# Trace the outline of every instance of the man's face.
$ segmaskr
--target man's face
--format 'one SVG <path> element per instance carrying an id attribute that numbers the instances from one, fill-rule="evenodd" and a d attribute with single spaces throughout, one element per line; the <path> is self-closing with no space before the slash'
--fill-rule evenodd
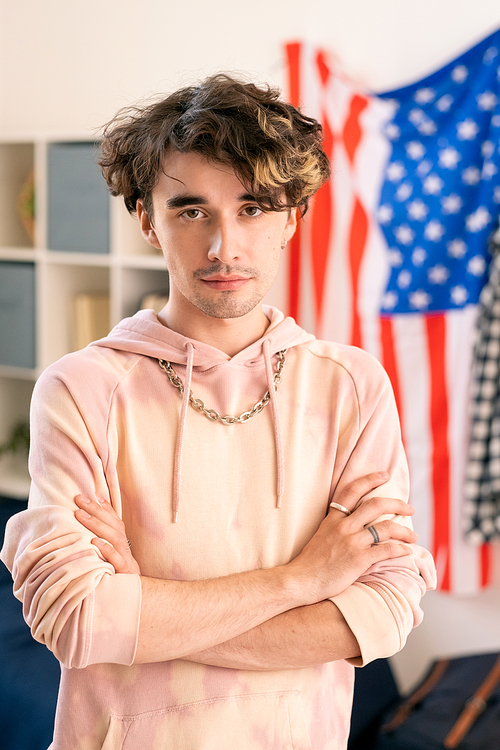
<path id="1" fill-rule="evenodd" d="M 154 217 L 152 223 L 139 200 L 138 213 L 143 234 L 149 243 L 163 251 L 170 277 L 170 305 L 180 306 L 185 314 L 195 314 L 199 311 L 213 318 L 237 318 L 251 312 L 262 300 L 276 277 L 283 244 L 292 237 L 296 224 L 295 211 L 264 212 L 242 185 L 231 168 L 208 160 L 193 152 L 185 153 L 170 150 L 164 160 L 162 173 L 152 195 Z"/>

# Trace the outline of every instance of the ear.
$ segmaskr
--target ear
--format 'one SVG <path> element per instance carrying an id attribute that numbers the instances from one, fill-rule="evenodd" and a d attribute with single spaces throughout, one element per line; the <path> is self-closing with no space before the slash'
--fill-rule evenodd
<path id="1" fill-rule="evenodd" d="M 138 199 L 136 205 L 136 209 L 142 235 L 147 242 L 155 248 L 160 250 L 162 249 L 154 228 L 147 211 L 145 210 L 142 199 Z"/>
<path id="2" fill-rule="evenodd" d="M 288 218 L 283 232 L 283 241 L 286 243 L 291 240 L 296 230 L 297 224 L 297 209 L 293 207 L 289 212 Z"/>

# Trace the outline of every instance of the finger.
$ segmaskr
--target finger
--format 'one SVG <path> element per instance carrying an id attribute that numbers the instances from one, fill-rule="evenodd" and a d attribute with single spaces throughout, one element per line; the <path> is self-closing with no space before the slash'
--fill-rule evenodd
<path id="1" fill-rule="evenodd" d="M 91 530 L 94 531 L 114 545 L 120 544 L 121 546 L 126 544 L 126 532 L 124 524 L 108 501 L 100 501 L 92 500 L 83 495 L 80 495 L 75 498 L 75 503 L 79 506 L 79 510 L 74 513 L 81 523 Z"/>
<path id="2" fill-rule="evenodd" d="M 79 509 L 75 512 L 75 516 L 82 525 L 93 533 L 109 542 L 116 548 L 126 549 L 128 547 L 126 535 L 123 528 L 118 529 L 112 526 L 107 522 L 95 517 L 83 509 Z"/>
<path id="3" fill-rule="evenodd" d="M 397 498 L 377 497 L 372 497 L 363 501 L 352 513 L 350 517 L 365 526 L 372 524 L 386 516 L 392 517 L 397 516 L 401 516 L 408 517 L 413 515 L 415 511 L 413 507 L 403 500 Z"/>
<path id="4" fill-rule="evenodd" d="M 364 538 L 370 544 L 377 544 L 384 543 L 388 541 L 393 541 L 404 542 L 408 544 L 415 544 L 418 538 L 416 533 L 410 528 L 394 522 L 390 521 L 369 525 L 361 532 Z"/>
<path id="5" fill-rule="evenodd" d="M 385 483 L 389 478 L 388 472 L 374 472 L 358 478 L 347 484 L 339 494 L 334 496 L 333 500 L 338 504 L 351 511 L 354 509 L 356 505 L 363 496 Z"/>
<path id="6" fill-rule="evenodd" d="M 94 538 L 91 543 L 98 548 L 106 562 L 109 562 L 115 569 L 116 573 L 127 573 L 129 570 L 129 566 L 127 561 L 123 555 L 110 544 L 104 540 L 99 538 Z"/>
<path id="7" fill-rule="evenodd" d="M 89 498 L 83 495 L 79 495 L 75 497 L 75 502 L 79 508 L 85 511 L 94 517 L 110 525 L 114 528 L 119 529 L 123 526 L 123 522 L 116 513 L 109 502 L 102 500 L 97 501 Z"/>
<path id="8" fill-rule="evenodd" d="M 386 542 L 379 544 L 372 544 L 368 551 L 371 558 L 372 563 L 393 559 L 410 555 L 412 551 L 409 547 L 402 543 L 394 542 Z"/>

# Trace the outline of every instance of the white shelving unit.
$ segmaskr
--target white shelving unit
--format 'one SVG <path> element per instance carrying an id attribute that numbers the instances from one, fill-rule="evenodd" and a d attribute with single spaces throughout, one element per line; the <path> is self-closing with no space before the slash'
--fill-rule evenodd
<path id="1" fill-rule="evenodd" d="M 109 252 L 77 252 L 51 249 L 48 244 L 48 202 L 50 193 L 48 183 L 48 157 L 51 144 L 90 143 L 89 137 L 34 139 L 30 141 L 3 140 L 0 144 L 0 283 L 3 263 L 9 262 L 32 264 L 35 270 L 35 368 L 26 368 L 0 362 L 0 444 L 4 443 L 19 420 L 28 418 L 31 393 L 37 377 L 49 365 L 72 350 L 72 299 L 76 293 L 108 293 L 110 297 L 110 328 L 122 318 L 136 313 L 144 293 L 168 289 L 168 275 L 162 255 L 143 240 L 136 220 L 128 214 L 121 199 L 105 197 L 109 204 Z M 0 458 L 0 494 L 21 499 L 28 496 L 29 480 L 26 460 L 7 454 Z M 35 180 L 35 227 L 33 240 L 23 225 L 18 206 L 19 193 L 32 172 Z M 2 324 L 2 307 L 0 303 L 0 337 Z"/>

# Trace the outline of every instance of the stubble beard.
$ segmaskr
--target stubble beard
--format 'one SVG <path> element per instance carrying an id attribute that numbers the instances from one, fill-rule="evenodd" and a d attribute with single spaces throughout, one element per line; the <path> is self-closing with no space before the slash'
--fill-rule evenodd
<path id="1" fill-rule="evenodd" d="M 217 264 L 208 269 L 201 269 L 194 272 L 193 277 L 197 279 L 204 279 L 217 274 L 224 274 L 239 273 L 250 278 L 250 284 L 256 284 L 257 287 L 251 297 L 246 299 L 238 299 L 239 291 L 225 290 L 218 292 L 218 299 L 213 299 L 201 295 L 196 295 L 191 301 L 200 311 L 210 317 L 218 319 L 229 319 L 242 317 L 248 314 L 259 305 L 272 284 L 275 274 L 270 279 L 271 274 L 267 274 L 262 280 L 260 272 L 253 268 L 246 268 L 237 266 L 231 267 L 224 264 Z"/>
<path id="2" fill-rule="evenodd" d="M 261 303 L 264 295 L 256 294 L 245 300 L 239 300 L 235 298 L 235 292 L 228 290 L 219 292 L 219 300 L 209 300 L 203 297 L 199 296 L 192 300 L 193 304 L 202 312 L 210 317 L 220 319 L 229 319 L 243 317 L 252 311 L 255 307 Z"/>

